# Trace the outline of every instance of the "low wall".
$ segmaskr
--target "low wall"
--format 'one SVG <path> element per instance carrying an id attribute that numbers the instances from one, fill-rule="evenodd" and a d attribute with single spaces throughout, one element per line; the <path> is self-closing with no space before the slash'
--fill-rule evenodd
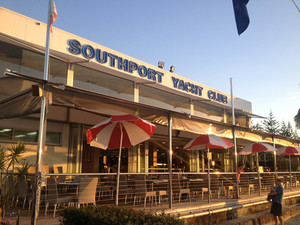
<path id="1" fill-rule="evenodd" d="M 197 224 L 202 225 L 213 224 L 217 224 L 228 221 L 231 224 L 249 225 L 256 224 L 265 224 L 273 222 L 273 216 L 269 214 L 271 203 L 265 200 L 259 202 L 240 205 L 210 211 L 193 216 L 188 216 L 181 218 L 185 220 L 186 224 Z M 287 219 L 296 215 L 300 213 L 300 206 L 297 205 L 300 203 L 300 195 L 295 195 L 293 196 L 288 196 L 283 198 L 283 214 L 286 220 Z M 241 221 L 236 220 L 241 218 Z"/>

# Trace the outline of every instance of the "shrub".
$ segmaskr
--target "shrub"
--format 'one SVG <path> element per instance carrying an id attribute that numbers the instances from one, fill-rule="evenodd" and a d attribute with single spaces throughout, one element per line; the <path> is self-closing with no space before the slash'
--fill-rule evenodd
<path id="1" fill-rule="evenodd" d="M 123 207 L 113 206 L 91 206 L 87 207 L 79 208 L 70 207 L 63 210 L 63 218 L 61 221 L 61 225 L 83 225 L 81 224 L 90 225 L 99 225 L 97 224 L 106 225 L 120 225 L 118 224 L 127 225 L 150 225 L 154 224 L 161 225 L 182 225 L 185 223 L 177 216 L 171 215 L 163 213 L 161 214 L 146 212 L 142 210 L 137 210 Z"/>

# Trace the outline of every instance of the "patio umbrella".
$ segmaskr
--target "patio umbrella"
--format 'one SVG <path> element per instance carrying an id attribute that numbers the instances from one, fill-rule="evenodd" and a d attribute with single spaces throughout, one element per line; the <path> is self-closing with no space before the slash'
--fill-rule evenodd
<path id="1" fill-rule="evenodd" d="M 119 183 L 120 172 L 121 156 L 121 152 L 123 147 L 130 147 L 149 139 L 153 134 L 156 128 L 155 125 L 134 115 L 117 115 L 119 116 L 114 116 L 96 125 L 88 130 L 86 134 L 87 138 L 87 142 L 92 146 L 104 149 L 115 149 L 119 148 L 118 168 L 117 173 L 117 180 L 116 201 L 116 205 L 118 205 Z"/>
<path id="2" fill-rule="evenodd" d="M 270 152 L 278 150 L 271 145 L 266 143 L 252 143 L 243 148 L 238 154 L 241 155 L 247 155 L 255 153 L 264 152 Z"/>
<path id="3" fill-rule="evenodd" d="M 288 146 L 283 146 L 285 147 L 278 148 L 277 154 L 286 155 L 290 156 L 289 157 L 289 162 L 290 178 L 290 188 L 292 184 L 292 178 L 291 171 L 292 173 L 291 166 L 291 155 L 299 155 L 300 153 L 300 147 Z"/>
<path id="4" fill-rule="evenodd" d="M 256 154 L 256 160 L 258 176 L 259 186 L 259 195 L 260 193 L 261 182 L 260 175 L 259 166 L 258 157 L 258 153 L 261 152 L 271 152 L 276 151 L 278 150 L 271 145 L 266 143 L 261 143 L 255 142 L 257 143 L 253 143 L 246 146 L 237 154 L 242 155 Z"/>
<path id="5" fill-rule="evenodd" d="M 234 146 L 235 145 L 225 139 L 212 134 L 204 134 L 206 135 L 201 135 L 195 138 L 189 142 L 184 146 L 184 149 L 189 150 L 202 150 L 207 149 L 207 159 L 209 159 L 209 152 L 210 148 L 215 148 L 219 149 L 220 148 L 224 149 L 229 148 Z M 206 160 L 209 162 L 207 163 L 208 169 L 208 190 L 210 190 L 210 167 L 209 160 Z M 210 202 L 210 194 L 208 194 L 208 202 Z"/>

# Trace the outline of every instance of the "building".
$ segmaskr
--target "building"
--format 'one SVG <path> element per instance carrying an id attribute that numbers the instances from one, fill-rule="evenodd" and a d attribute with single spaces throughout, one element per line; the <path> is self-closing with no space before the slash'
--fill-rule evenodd
<path id="1" fill-rule="evenodd" d="M 48 113 L 47 134 L 47 142 L 43 154 L 43 163 L 49 166 L 50 170 L 55 166 L 63 166 L 63 172 L 76 173 L 86 172 L 91 173 L 102 172 L 105 165 L 110 165 L 112 173 L 117 165 L 117 150 L 103 150 L 90 147 L 86 142 L 85 134 L 88 128 L 113 115 L 130 114 L 137 115 L 154 123 L 158 126 L 155 134 L 150 140 L 128 149 L 124 149 L 122 157 L 122 172 L 154 172 L 167 171 L 168 159 L 168 118 L 172 118 L 173 168 L 179 171 L 202 172 L 206 170 L 207 160 L 205 151 L 187 151 L 182 148 L 190 139 L 200 134 L 213 133 L 229 139 L 233 138 L 231 95 L 180 76 L 168 70 L 152 65 L 54 27 L 51 35 L 49 81 L 46 86 L 50 101 Z M 24 142 L 28 150 L 24 158 L 33 165 L 36 161 L 37 141 L 39 125 L 40 107 L 39 87 L 43 84 L 44 57 L 46 24 L 19 14 L 4 8 L 0 8 L 0 117 L 0 144 L 7 147 L 19 141 Z M 252 141 L 264 141 L 280 145 L 299 144 L 299 141 L 260 132 L 251 131 L 251 119 L 254 115 L 249 101 L 234 97 L 236 125 L 234 128 L 239 148 Z M 216 150 L 210 153 L 209 158 L 216 170 L 228 172 L 234 171 L 234 150 Z M 3 75 L 6 69 L 17 71 L 21 75 L 11 76 Z"/>

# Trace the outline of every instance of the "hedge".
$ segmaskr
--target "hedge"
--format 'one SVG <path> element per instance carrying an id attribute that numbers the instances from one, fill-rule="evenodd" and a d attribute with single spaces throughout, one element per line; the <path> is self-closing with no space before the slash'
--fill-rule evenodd
<path id="1" fill-rule="evenodd" d="M 118 224 L 127 225 L 150 225 L 154 224 L 161 225 L 183 225 L 184 221 L 180 219 L 178 215 L 176 216 L 163 213 L 161 214 L 146 212 L 143 210 L 137 210 L 129 208 L 116 206 L 90 206 L 86 207 L 78 208 L 70 207 L 63 209 L 63 217 L 61 221 L 61 225 L 100 225 L 120 225 Z"/>

